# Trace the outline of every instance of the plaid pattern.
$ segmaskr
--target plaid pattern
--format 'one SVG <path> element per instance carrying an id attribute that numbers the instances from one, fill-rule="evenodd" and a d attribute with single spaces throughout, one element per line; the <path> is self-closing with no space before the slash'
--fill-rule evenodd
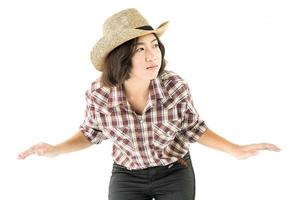
<path id="1" fill-rule="evenodd" d="M 112 157 L 117 164 L 124 166 L 128 169 L 142 169 L 155 166 L 167 165 L 183 157 L 189 151 L 189 144 L 197 141 L 201 135 L 207 128 L 203 120 L 201 120 L 194 106 L 188 85 L 180 76 L 171 71 L 165 71 L 160 76 L 155 79 L 151 80 L 149 88 L 150 89 L 148 101 L 142 115 L 138 115 L 131 109 L 130 104 L 126 101 L 126 97 L 122 86 L 117 86 L 109 88 L 100 85 L 99 79 L 93 82 L 90 89 L 86 91 L 86 99 L 87 103 L 84 120 L 80 127 L 80 129 L 89 140 L 94 144 L 98 144 L 107 139 L 111 139 L 113 143 L 112 148 Z"/>

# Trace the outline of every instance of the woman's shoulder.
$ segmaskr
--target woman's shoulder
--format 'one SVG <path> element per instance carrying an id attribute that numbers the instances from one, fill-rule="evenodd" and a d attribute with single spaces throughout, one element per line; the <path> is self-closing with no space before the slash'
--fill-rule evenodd
<path id="1" fill-rule="evenodd" d="M 110 87 L 104 86 L 102 82 L 101 81 L 101 77 L 98 77 L 96 80 L 92 81 L 91 85 L 89 89 L 91 92 L 92 93 L 96 92 L 100 93 L 99 92 L 103 94 L 108 93 L 109 93 L 110 89 Z"/>
<path id="2" fill-rule="evenodd" d="M 101 81 L 101 77 L 100 77 L 93 81 L 92 81 L 90 85 L 86 91 L 86 98 L 91 100 L 92 101 L 101 102 L 105 104 L 106 104 L 110 92 L 110 88 L 106 86 L 103 85 Z"/>
<path id="3" fill-rule="evenodd" d="M 175 72 L 170 70 L 164 70 L 164 71 L 160 76 L 161 80 L 165 82 L 168 81 L 183 82 L 185 82 L 185 80 L 179 75 Z"/>
<path id="4" fill-rule="evenodd" d="M 160 78 L 163 84 L 163 86 L 169 85 L 170 84 L 178 87 L 181 86 L 187 86 L 187 81 L 181 76 L 177 73 L 173 71 L 169 70 L 165 70 L 161 75 Z"/>
<path id="5" fill-rule="evenodd" d="M 180 95 L 180 97 L 184 93 L 188 92 L 188 85 L 185 79 L 175 72 L 174 71 L 166 70 L 160 75 L 160 77 L 162 84 L 162 85 L 170 94 L 172 96 Z"/>

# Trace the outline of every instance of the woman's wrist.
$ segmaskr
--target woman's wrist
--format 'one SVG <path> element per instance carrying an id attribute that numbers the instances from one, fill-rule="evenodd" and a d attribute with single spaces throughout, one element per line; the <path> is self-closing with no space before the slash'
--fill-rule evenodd
<path id="1" fill-rule="evenodd" d="M 240 145 L 238 145 L 233 143 L 232 142 L 226 151 L 228 154 L 232 155 L 232 156 L 237 158 L 239 154 L 240 150 Z"/>
<path id="2" fill-rule="evenodd" d="M 53 147 L 52 152 L 53 156 L 57 156 L 63 153 L 63 146 L 60 144 L 55 144 L 57 145 L 53 145 Z"/>

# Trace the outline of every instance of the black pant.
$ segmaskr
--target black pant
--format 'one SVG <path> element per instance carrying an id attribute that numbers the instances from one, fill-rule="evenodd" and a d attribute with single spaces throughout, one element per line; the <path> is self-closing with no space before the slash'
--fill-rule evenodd
<path id="1" fill-rule="evenodd" d="M 113 165 L 112 173 L 110 181 L 109 190 L 109 200 L 152 200 L 153 198 L 156 200 L 195 200 L 195 177 L 193 168 L 189 152 L 182 158 L 187 161 L 188 166 L 185 166 L 178 161 L 173 163 L 166 166 L 151 167 L 146 169 L 136 170 L 129 170 L 122 166 L 115 163 Z"/>

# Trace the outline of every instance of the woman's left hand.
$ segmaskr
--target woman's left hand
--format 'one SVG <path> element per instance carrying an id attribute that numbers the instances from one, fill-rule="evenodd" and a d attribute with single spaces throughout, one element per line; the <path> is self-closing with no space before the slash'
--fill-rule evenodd
<path id="1" fill-rule="evenodd" d="M 260 143 L 256 144 L 242 145 L 237 145 L 232 152 L 232 155 L 238 159 L 246 159 L 249 157 L 257 155 L 261 150 L 267 150 L 272 151 L 279 152 L 280 150 L 276 145 L 268 143 Z"/>

